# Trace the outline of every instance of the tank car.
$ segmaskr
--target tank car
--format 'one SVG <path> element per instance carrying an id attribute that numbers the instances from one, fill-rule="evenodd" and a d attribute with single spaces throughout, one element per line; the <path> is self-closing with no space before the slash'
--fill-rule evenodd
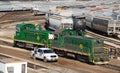
<path id="1" fill-rule="evenodd" d="M 54 31 L 58 29 L 73 29 L 73 20 L 71 16 L 72 16 L 72 12 L 67 10 L 52 10 L 48 13 L 46 13 L 46 17 L 44 18 L 46 18 L 46 22 L 45 27 L 49 29 L 54 30 Z"/>
<path id="2" fill-rule="evenodd" d="M 73 19 L 73 30 L 76 30 L 79 35 L 83 34 L 81 33 L 84 32 L 86 28 L 85 23 L 85 18 L 83 17 L 74 16 Z"/>
<path id="3" fill-rule="evenodd" d="M 79 35 L 80 33 L 81 35 L 81 32 L 85 30 L 85 20 L 84 22 L 85 18 L 84 17 L 80 17 L 74 16 L 73 15 L 72 11 L 68 10 L 61 10 L 63 11 L 59 11 L 53 12 L 51 10 L 51 13 L 47 13 L 46 16 L 46 20 L 45 27 L 48 29 L 56 31 L 56 30 L 61 29 L 72 29 L 77 31 Z"/>

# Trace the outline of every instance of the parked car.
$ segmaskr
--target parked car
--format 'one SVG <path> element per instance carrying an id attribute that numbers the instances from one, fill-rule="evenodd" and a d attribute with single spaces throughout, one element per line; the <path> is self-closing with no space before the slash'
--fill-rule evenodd
<path id="1" fill-rule="evenodd" d="M 57 61 L 58 60 L 58 56 L 54 51 L 49 48 L 39 48 L 37 49 L 34 51 L 35 50 L 31 51 L 31 57 L 34 58 L 34 57 L 40 59 L 41 59 L 45 62 L 50 61 Z"/>

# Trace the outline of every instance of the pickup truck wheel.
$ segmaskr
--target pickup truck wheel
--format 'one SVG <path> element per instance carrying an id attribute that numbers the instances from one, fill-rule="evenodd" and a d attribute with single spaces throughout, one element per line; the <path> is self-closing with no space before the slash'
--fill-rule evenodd
<path id="1" fill-rule="evenodd" d="M 47 62 L 47 60 L 45 56 L 43 60 L 45 62 Z"/>
<path id="2" fill-rule="evenodd" d="M 32 53 L 31 58 L 34 59 L 34 54 L 33 55 Z"/>
<path id="3" fill-rule="evenodd" d="M 53 61 L 56 62 L 58 62 L 58 60 Z"/>

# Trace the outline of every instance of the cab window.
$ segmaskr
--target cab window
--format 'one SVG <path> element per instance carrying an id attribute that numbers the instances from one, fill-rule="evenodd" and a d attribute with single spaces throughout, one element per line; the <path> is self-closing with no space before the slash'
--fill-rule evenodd
<path id="1" fill-rule="evenodd" d="M 39 51 L 37 52 L 42 53 L 42 50 L 40 49 L 37 50 Z"/>

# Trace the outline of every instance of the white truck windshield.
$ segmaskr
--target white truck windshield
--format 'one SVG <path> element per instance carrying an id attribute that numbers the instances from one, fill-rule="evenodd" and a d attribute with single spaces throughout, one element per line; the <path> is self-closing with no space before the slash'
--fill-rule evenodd
<path id="1" fill-rule="evenodd" d="M 55 53 L 51 50 L 45 50 L 42 52 L 47 53 Z"/>

